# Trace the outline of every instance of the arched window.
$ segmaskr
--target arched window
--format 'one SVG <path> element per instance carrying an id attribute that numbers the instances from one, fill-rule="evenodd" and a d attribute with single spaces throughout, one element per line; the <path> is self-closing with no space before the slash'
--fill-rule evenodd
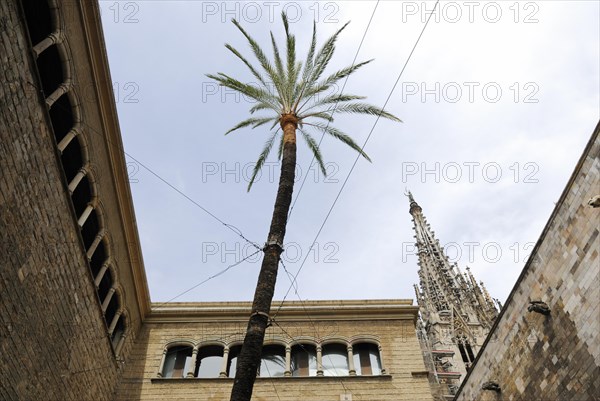
<path id="1" fill-rule="evenodd" d="M 69 131 L 73 128 L 74 122 L 72 107 L 68 93 L 64 93 L 61 97 L 58 98 L 52 106 L 49 112 L 56 141 L 57 144 L 64 138 Z M 50 93 L 45 94 L 50 96 Z M 45 51 L 42 55 L 46 53 Z"/>
<path id="2" fill-rule="evenodd" d="M 84 176 L 79 183 L 72 194 L 72 200 L 75 211 L 77 218 L 81 216 L 85 210 L 88 204 L 92 199 L 92 191 L 88 177 Z M 95 235 L 96 233 L 92 234 Z"/>
<path id="3" fill-rule="evenodd" d="M 116 349 L 120 340 L 124 334 L 125 330 L 125 318 L 122 314 L 118 319 L 115 327 L 112 333 L 111 338 L 112 345 L 114 349 Z"/>
<path id="4" fill-rule="evenodd" d="M 469 342 L 465 336 L 460 336 L 456 338 L 457 343 L 461 357 L 468 369 L 473 361 L 474 361 L 475 357 Z"/>
<path id="5" fill-rule="evenodd" d="M 292 347 L 291 352 L 291 366 L 292 376 L 316 376 L 317 372 L 317 366 L 316 349 L 314 345 L 304 344 L 297 344 Z"/>
<path id="6" fill-rule="evenodd" d="M 96 210 L 92 210 L 92 211 L 81 229 L 82 236 L 84 243 L 85 249 L 88 250 L 91 246 L 94 240 L 99 233 L 100 226 L 99 221 L 98 214 Z"/>
<path id="7" fill-rule="evenodd" d="M 62 153 L 61 158 L 62 163 L 63 167 L 68 183 L 70 183 L 77 174 L 79 170 L 83 167 L 83 159 L 79 139 L 76 138 L 75 140 L 72 140 Z M 80 182 L 79 185 L 83 185 Z"/>
<path id="8" fill-rule="evenodd" d="M 261 362 L 259 370 L 259 377 L 283 377 L 286 369 L 285 347 L 281 345 L 267 345 L 262 348 Z"/>
<path id="9" fill-rule="evenodd" d="M 475 357 L 469 342 L 468 341 L 465 343 L 465 347 L 470 360 L 472 363 L 475 359 Z"/>
<path id="10" fill-rule="evenodd" d="M 168 349 L 166 355 L 162 373 L 162 377 L 169 378 L 183 378 L 190 366 L 193 348 L 190 346 L 173 346 Z"/>
<path id="11" fill-rule="evenodd" d="M 119 294 L 117 293 L 113 293 L 112 297 L 111 297 L 105 312 L 105 320 L 108 327 L 111 323 L 120 307 L 121 301 L 120 303 Z M 111 290 L 111 292 L 109 294 L 113 292 Z"/>
<path id="12" fill-rule="evenodd" d="M 322 356 L 323 376 L 345 376 L 349 375 L 347 346 L 343 344 L 335 343 L 323 345 Z"/>
<path id="13" fill-rule="evenodd" d="M 223 347 L 219 346 L 206 346 L 200 348 L 197 355 L 195 371 L 195 377 L 204 378 L 217 378 L 219 375 L 223 357 Z"/>
<path id="14" fill-rule="evenodd" d="M 35 45 L 42 40 L 52 32 L 52 20 L 49 6 L 47 1 L 31 0 L 23 0 L 22 3 L 32 44 Z"/>
<path id="15" fill-rule="evenodd" d="M 105 240 L 101 240 L 92 256 L 90 260 L 90 267 L 93 277 L 96 278 L 105 262 L 107 257 L 107 253 L 105 244 Z"/>
<path id="16" fill-rule="evenodd" d="M 381 362 L 378 346 L 371 343 L 358 343 L 353 346 L 353 358 L 355 370 L 357 375 L 362 375 L 366 376 L 371 375 L 381 375 L 382 371 Z"/>
<path id="17" fill-rule="evenodd" d="M 229 348 L 228 360 L 227 367 L 227 376 L 231 378 L 234 378 L 236 373 L 237 363 L 237 359 L 241 350 L 241 345 L 237 345 Z"/>
<path id="18" fill-rule="evenodd" d="M 112 271 L 109 269 L 104 275 L 101 280 L 98 287 L 98 294 L 101 305 L 102 304 L 108 295 L 109 292 L 113 285 Z"/>

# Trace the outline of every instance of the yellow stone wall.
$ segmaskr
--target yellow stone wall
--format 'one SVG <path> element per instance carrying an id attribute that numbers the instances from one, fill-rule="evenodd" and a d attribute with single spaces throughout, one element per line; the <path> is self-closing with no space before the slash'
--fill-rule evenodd
<path id="1" fill-rule="evenodd" d="M 364 401 L 400 401 L 433 400 L 415 330 L 416 307 L 410 305 L 411 301 L 399 300 L 394 301 L 336 301 L 288 302 L 276 318 L 277 323 L 268 328 L 265 343 L 293 344 L 295 340 L 314 341 L 319 344 L 335 341 L 350 344 L 361 339 L 376 341 L 380 346 L 385 374 L 380 376 L 296 377 L 258 378 L 254 390 L 253 401 L 337 401 L 341 400 Z M 123 381 L 117 395 L 117 400 L 165 400 L 228 401 L 233 379 L 229 378 L 202 379 L 198 378 L 159 378 L 158 373 L 163 351 L 169 342 L 181 340 L 198 345 L 221 342 L 225 345 L 239 344 L 242 340 L 250 305 L 238 303 L 178 304 L 163 306 L 162 313 L 151 314 L 138 337 L 125 371 Z M 222 309 L 218 316 L 206 316 L 205 308 Z M 187 312 L 178 311 L 177 305 L 184 308 Z"/>

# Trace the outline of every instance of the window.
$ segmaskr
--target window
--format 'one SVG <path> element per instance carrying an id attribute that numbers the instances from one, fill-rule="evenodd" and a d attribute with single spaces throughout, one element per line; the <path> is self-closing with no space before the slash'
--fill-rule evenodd
<path id="1" fill-rule="evenodd" d="M 32 44 L 34 45 L 42 40 L 52 32 L 52 23 L 49 5 L 47 1 L 25 0 L 22 3 Z"/>
<path id="2" fill-rule="evenodd" d="M 323 347 L 322 358 L 323 372 L 324 376 L 346 376 L 349 374 L 348 363 L 348 354 L 346 345 L 340 344 L 328 344 Z"/>
<path id="3" fill-rule="evenodd" d="M 199 349 L 197 356 L 197 361 L 195 371 L 195 376 L 201 378 L 214 378 L 219 377 L 219 375 L 223 357 L 223 348 L 219 346 L 207 346 Z"/>
<path id="4" fill-rule="evenodd" d="M 315 346 L 306 344 L 299 344 L 292 347 L 291 352 L 291 366 L 292 376 L 316 376 L 317 372 L 317 367 L 316 350 Z"/>
<path id="5" fill-rule="evenodd" d="M 68 93 L 65 93 L 57 99 L 49 111 L 56 142 L 58 144 L 74 126 L 74 119 L 71 102 Z M 47 98 L 53 92 L 46 92 L 46 90 L 50 90 L 54 91 L 62 81 L 57 82 L 52 89 L 45 89 L 45 94 Z M 50 49 L 44 52 L 43 52 L 41 56 L 49 52 Z M 59 71 L 62 68 L 58 67 Z M 51 49 L 55 48 L 54 45 Z M 57 58 L 59 59 L 58 53 Z"/>
<path id="6" fill-rule="evenodd" d="M 262 351 L 260 368 L 259 369 L 259 377 L 283 377 L 286 369 L 285 347 L 280 345 L 268 345 L 263 347 Z"/>
<path id="7" fill-rule="evenodd" d="M 94 279 L 97 277 L 103 265 L 107 258 L 107 254 L 104 240 L 101 240 L 92 256 L 90 260 L 90 266 Z"/>
<path id="8" fill-rule="evenodd" d="M 368 343 L 362 343 L 353 345 L 353 357 L 355 370 L 357 375 L 382 375 L 381 366 L 381 361 L 377 345 Z"/>
<path id="9" fill-rule="evenodd" d="M 116 314 L 120 308 L 120 301 L 118 293 L 113 293 L 112 297 L 111 297 L 105 312 L 105 319 L 107 326 L 110 326 Z"/>
<path id="10" fill-rule="evenodd" d="M 466 350 L 468 354 L 470 360 L 472 363 L 475 359 L 475 357 L 474 355 L 471 347 L 469 342 L 466 342 L 465 345 Z"/>
<path id="11" fill-rule="evenodd" d="M 124 318 L 122 314 L 118 319 L 115 327 L 112 333 L 111 337 L 111 341 L 114 349 L 116 349 L 118 345 L 119 342 L 124 334 L 125 330 L 125 327 Z"/>
<path id="12" fill-rule="evenodd" d="M 227 376 L 231 378 L 234 378 L 235 376 L 237 364 L 237 359 L 241 350 L 241 346 L 240 345 L 236 346 L 230 347 L 229 351 L 227 372 Z"/>
<path id="13" fill-rule="evenodd" d="M 182 378 L 189 369 L 191 361 L 192 351 L 192 346 L 175 346 L 168 349 L 165 359 L 162 377 L 171 378 Z"/>
<path id="14" fill-rule="evenodd" d="M 470 365 L 475 359 L 475 357 L 469 342 L 465 337 L 459 337 L 457 343 L 458 341 L 458 347 L 463 361 L 467 367 L 467 369 Z"/>

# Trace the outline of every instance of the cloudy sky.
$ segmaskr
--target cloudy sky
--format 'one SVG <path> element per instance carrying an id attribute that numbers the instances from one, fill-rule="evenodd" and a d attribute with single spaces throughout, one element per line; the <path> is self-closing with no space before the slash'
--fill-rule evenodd
<path id="1" fill-rule="evenodd" d="M 385 1 L 276 2 L 118 1 L 100 1 L 112 77 L 152 301 L 167 301 L 253 253 L 255 249 L 233 231 L 238 230 L 250 241 L 263 244 L 267 236 L 280 168 L 274 156 L 249 194 L 246 190 L 249 176 L 267 135 L 267 130 L 243 130 L 224 137 L 224 132 L 246 117 L 253 103 L 215 86 L 204 74 L 223 72 L 250 83 L 252 76 L 223 45 L 229 42 L 250 58 L 251 53 L 241 33 L 229 21 L 234 16 L 270 53 L 269 30 L 281 41 L 283 30 L 279 14 L 286 9 L 302 55 L 307 52 L 313 19 L 317 22 L 319 44 L 348 20 L 352 24 L 341 34 L 330 70 L 351 65 L 358 50 L 358 60 L 376 60 L 349 78 L 344 92 L 365 95 L 372 104 L 384 106 L 403 120 L 402 124 L 361 116 L 338 116 L 335 124 L 362 144 L 374 163 L 359 159 L 311 251 L 310 248 L 356 158 L 355 152 L 327 137 L 321 144 L 329 176 L 318 174 L 304 143 L 300 142 L 293 212 L 288 225 L 284 263 L 293 275 L 301 268 L 296 295 L 292 290 L 287 299 L 342 299 L 413 298 L 417 274 L 412 227 L 405 190 L 410 188 L 448 254 L 462 268 L 470 266 L 477 279 L 485 282 L 492 296 L 504 301 L 523 267 L 529 250 L 538 238 L 599 118 L 600 9 L 597 1 L 440 2 L 396 87 L 396 82 L 435 2 Z M 180 301 L 252 300 L 261 257 L 256 255 L 175 300 Z M 283 270 L 278 278 L 275 299 L 282 299 L 291 284 Z M 206 211 L 234 227 L 224 226 Z"/>

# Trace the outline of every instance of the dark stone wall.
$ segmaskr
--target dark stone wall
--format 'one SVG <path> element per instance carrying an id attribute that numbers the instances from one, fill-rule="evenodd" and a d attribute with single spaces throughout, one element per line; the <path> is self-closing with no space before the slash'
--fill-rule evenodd
<path id="1" fill-rule="evenodd" d="M 119 366 L 109 339 L 70 198 L 43 100 L 36 88 L 39 84 L 34 67 L 22 14 L 17 0 L 0 1 L 0 151 L 0 400 L 48 400 L 112 400 L 119 375 Z"/>

